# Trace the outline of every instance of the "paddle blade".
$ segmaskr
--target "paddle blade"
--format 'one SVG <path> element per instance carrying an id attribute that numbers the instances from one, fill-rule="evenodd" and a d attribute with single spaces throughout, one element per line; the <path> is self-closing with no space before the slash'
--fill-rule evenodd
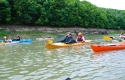
<path id="1" fill-rule="evenodd" d="M 1 42 L 2 45 L 6 44 L 4 43 L 6 42 Z"/>
<path id="2" fill-rule="evenodd" d="M 122 42 L 122 40 L 120 39 L 117 40 L 120 42 Z"/>
<path id="3" fill-rule="evenodd" d="M 46 41 L 50 44 L 52 44 L 54 42 L 51 40 Z"/>
<path id="4" fill-rule="evenodd" d="M 105 36 L 102 38 L 106 41 L 109 41 L 113 39 L 109 38 L 111 37 Z"/>

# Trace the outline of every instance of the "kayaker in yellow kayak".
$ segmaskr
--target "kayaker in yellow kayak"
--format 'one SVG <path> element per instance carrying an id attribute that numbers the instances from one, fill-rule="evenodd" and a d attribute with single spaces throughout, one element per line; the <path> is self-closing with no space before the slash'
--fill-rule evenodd
<path id="1" fill-rule="evenodd" d="M 72 34 L 71 32 L 68 32 L 66 36 L 65 35 L 64 39 L 63 39 L 58 42 L 63 42 L 67 44 L 74 43 L 75 43 L 77 42 L 73 39 Z"/>
<path id="2" fill-rule="evenodd" d="M 76 37 L 76 42 L 85 42 L 85 39 L 82 33 L 83 32 L 79 32 L 77 38 Z"/>

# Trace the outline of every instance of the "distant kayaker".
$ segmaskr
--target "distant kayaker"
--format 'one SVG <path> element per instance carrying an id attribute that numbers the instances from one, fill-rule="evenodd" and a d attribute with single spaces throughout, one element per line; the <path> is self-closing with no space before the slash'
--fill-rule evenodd
<path id="1" fill-rule="evenodd" d="M 66 36 L 65 35 L 64 39 L 63 39 L 58 42 L 63 42 L 67 44 L 73 43 L 77 42 L 73 39 L 72 34 L 71 32 L 68 32 Z"/>
<path id="2" fill-rule="evenodd" d="M 6 41 L 6 42 L 11 43 L 12 41 L 10 37 L 9 36 L 7 40 Z"/>
<path id="3" fill-rule="evenodd" d="M 17 34 L 17 37 L 11 41 L 20 41 L 20 35 Z"/>
<path id="4" fill-rule="evenodd" d="M 85 42 L 85 39 L 82 33 L 83 32 L 79 32 L 77 38 L 76 37 L 76 42 Z"/>
<path id="5" fill-rule="evenodd" d="M 4 41 L 2 42 L 6 42 L 6 36 L 4 36 Z"/>
<path id="6" fill-rule="evenodd" d="M 120 32 L 122 33 L 118 36 L 122 39 L 125 39 L 125 36 L 123 32 Z"/>

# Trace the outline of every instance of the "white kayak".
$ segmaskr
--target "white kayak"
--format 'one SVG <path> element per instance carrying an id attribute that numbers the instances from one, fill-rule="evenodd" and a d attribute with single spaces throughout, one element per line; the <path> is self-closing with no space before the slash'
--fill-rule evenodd
<path id="1" fill-rule="evenodd" d="M 20 42 L 21 41 L 11 41 L 13 42 L 9 42 L 5 43 L 5 45 L 16 44 Z"/>
<path id="2" fill-rule="evenodd" d="M 50 38 L 50 40 L 55 39 L 51 37 L 49 38 L 36 38 L 37 41 L 45 40 L 49 40 Z"/>
<path id="3" fill-rule="evenodd" d="M 2 42 L 1 41 L 0 46 L 7 45 L 16 44 L 20 42 L 18 41 L 14 41 L 10 42 L 5 42 L 7 43 Z"/>

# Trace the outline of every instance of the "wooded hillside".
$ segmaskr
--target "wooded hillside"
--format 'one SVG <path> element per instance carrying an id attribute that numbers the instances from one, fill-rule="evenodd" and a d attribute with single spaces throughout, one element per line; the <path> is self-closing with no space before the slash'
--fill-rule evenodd
<path id="1" fill-rule="evenodd" d="M 87 28 L 93 28 L 118 29 L 125 29 L 125 10 L 108 9 L 104 8 L 100 8 L 90 3 L 91 2 L 76 0 L 0 0 L 0 24 L 9 24 L 28 25 L 35 25 L 57 27 L 62 27 L 77 26 Z"/>

